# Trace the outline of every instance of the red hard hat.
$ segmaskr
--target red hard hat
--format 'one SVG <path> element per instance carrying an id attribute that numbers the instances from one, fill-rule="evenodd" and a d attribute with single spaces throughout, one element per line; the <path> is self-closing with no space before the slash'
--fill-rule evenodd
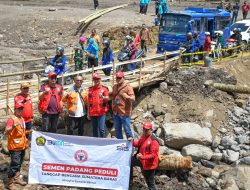
<path id="1" fill-rule="evenodd" d="M 117 79 L 118 78 L 120 78 L 124 77 L 124 73 L 122 71 L 118 71 L 116 74 Z"/>
<path id="2" fill-rule="evenodd" d="M 152 129 L 152 123 L 148 122 L 146 122 L 143 124 L 143 128 L 146 129 Z"/>
<path id="3" fill-rule="evenodd" d="M 57 74 L 55 72 L 51 72 L 48 74 L 48 78 L 50 78 L 54 76 L 57 77 Z"/>
<path id="4" fill-rule="evenodd" d="M 94 79 L 101 79 L 101 78 L 100 74 L 96 73 L 94 73 L 92 77 Z"/>
<path id="5" fill-rule="evenodd" d="M 23 109 L 24 105 L 24 104 L 20 102 L 17 102 L 15 105 L 15 109 L 21 108 L 22 107 Z"/>

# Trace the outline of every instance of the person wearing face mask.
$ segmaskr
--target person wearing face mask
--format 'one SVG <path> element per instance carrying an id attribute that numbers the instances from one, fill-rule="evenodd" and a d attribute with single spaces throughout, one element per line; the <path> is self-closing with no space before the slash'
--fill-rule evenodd
<path id="1" fill-rule="evenodd" d="M 103 86 L 101 83 L 101 77 L 98 73 L 94 73 L 92 77 L 94 85 L 88 89 L 88 119 L 90 119 L 92 123 L 93 131 L 93 135 L 94 137 L 98 137 L 105 138 L 106 133 L 105 132 L 105 128 L 106 114 L 108 111 L 108 107 L 109 93 L 107 87 Z"/>
<path id="2" fill-rule="evenodd" d="M 57 133 L 57 127 L 59 115 L 61 113 L 62 109 L 62 94 L 63 96 L 62 90 L 62 86 L 56 83 L 57 81 L 57 75 L 55 72 L 51 72 L 48 76 L 48 83 L 44 85 L 40 88 L 38 108 L 39 111 L 42 115 L 42 123 L 43 123 L 42 127 L 42 131 L 45 132 Z"/>
<path id="3" fill-rule="evenodd" d="M 122 128 L 124 129 L 127 139 L 131 139 L 133 136 L 130 126 L 130 120 L 132 109 L 132 102 L 136 101 L 135 100 L 135 97 L 134 92 L 132 87 L 124 81 L 124 73 L 120 71 L 119 70 L 116 74 L 116 83 L 113 87 L 112 96 L 112 103 L 113 117 L 115 126 L 116 138 L 121 139 L 123 139 Z"/>
<path id="4" fill-rule="evenodd" d="M 106 40 L 103 40 L 103 48 L 102 63 L 103 66 L 106 65 L 112 64 L 114 62 L 113 53 L 113 52 L 110 46 L 110 41 L 108 39 L 104 39 Z M 110 67 L 106 68 L 104 68 L 103 71 L 106 76 L 110 76 L 110 73 L 112 68 Z"/>
<path id="5" fill-rule="evenodd" d="M 63 102 L 67 103 L 67 107 L 69 116 L 69 125 L 67 128 L 67 135 L 73 135 L 73 131 L 74 129 L 78 129 L 78 136 L 83 136 L 84 132 L 84 126 L 85 118 L 87 110 L 86 111 L 87 105 L 87 92 L 83 86 L 82 84 L 83 82 L 83 77 L 81 76 L 76 76 L 74 79 L 74 85 L 68 88 L 65 95 L 62 100 Z"/>

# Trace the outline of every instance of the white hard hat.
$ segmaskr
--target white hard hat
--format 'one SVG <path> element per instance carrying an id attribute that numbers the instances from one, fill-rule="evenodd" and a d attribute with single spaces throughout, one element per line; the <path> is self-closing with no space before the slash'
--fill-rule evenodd
<path id="1" fill-rule="evenodd" d="M 205 32 L 205 35 L 210 35 L 210 32 Z"/>

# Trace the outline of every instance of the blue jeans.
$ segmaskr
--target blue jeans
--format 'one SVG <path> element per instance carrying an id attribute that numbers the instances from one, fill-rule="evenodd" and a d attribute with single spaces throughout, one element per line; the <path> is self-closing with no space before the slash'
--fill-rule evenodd
<path id="1" fill-rule="evenodd" d="M 105 138 L 105 122 L 106 116 L 105 114 L 101 116 L 91 116 L 92 125 L 93 129 L 93 137 L 98 137 L 100 136 L 101 138 Z M 98 132 L 99 130 L 99 134 L 98 136 Z"/>
<path id="2" fill-rule="evenodd" d="M 116 136 L 117 139 L 123 139 L 122 131 L 122 127 L 124 128 L 125 132 L 127 138 L 132 137 L 133 137 L 133 136 L 130 126 L 130 116 L 126 116 L 114 115 L 114 118 L 113 116 L 115 126 Z"/>

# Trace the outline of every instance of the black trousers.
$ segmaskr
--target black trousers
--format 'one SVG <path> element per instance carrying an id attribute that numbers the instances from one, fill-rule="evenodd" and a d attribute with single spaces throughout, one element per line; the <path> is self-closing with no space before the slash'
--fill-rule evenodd
<path id="1" fill-rule="evenodd" d="M 32 122 L 31 121 L 26 123 L 25 124 L 27 132 L 28 131 L 30 131 L 32 127 Z M 26 134 L 26 138 L 29 140 L 31 140 L 31 134 Z"/>
<path id="2" fill-rule="evenodd" d="M 98 0 L 94 0 L 94 9 L 96 9 L 99 5 L 99 4 Z"/>
<path id="3" fill-rule="evenodd" d="M 243 12 L 243 20 L 246 19 L 248 12 Z"/>
<path id="4" fill-rule="evenodd" d="M 47 132 L 56 133 L 57 131 L 57 126 L 58 122 L 59 114 L 50 114 L 44 113 L 42 116 L 42 123 L 43 121 L 42 130 L 43 132 Z"/>
<path id="5" fill-rule="evenodd" d="M 98 59 L 96 58 L 88 58 L 88 68 L 92 68 L 92 66 L 97 67 L 98 65 Z"/>
<path id="6" fill-rule="evenodd" d="M 103 69 L 103 71 L 106 76 L 110 76 L 111 72 L 111 70 L 109 69 Z"/>
<path id="7" fill-rule="evenodd" d="M 151 190 L 156 190 L 155 183 L 155 178 L 154 180 L 155 173 L 155 169 L 153 170 L 143 170 L 142 166 L 139 160 L 134 156 L 133 156 L 131 160 L 131 164 L 130 177 L 130 183 L 132 183 L 133 175 L 133 166 L 140 166 L 142 170 L 142 173 L 148 186 L 148 189 Z"/>
<path id="8" fill-rule="evenodd" d="M 147 51 L 146 40 L 141 40 L 141 49 L 145 51 L 146 54 Z"/>
<path id="9" fill-rule="evenodd" d="M 21 166 L 23 162 L 25 154 L 25 150 L 21 150 L 19 151 L 10 151 L 10 155 L 11 159 L 10 166 L 8 173 L 8 178 L 12 178 L 17 174 L 15 173 L 20 172 Z"/>
<path id="10" fill-rule="evenodd" d="M 78 129 L 78 136 L 83 136 L 84 130 L 84 128 L 85 116 L 81 116 L 83 117 L 69 117 L 69 125 L 67 129 L 67 135 L 73 135 L 73 131 L 74 129 Z"/>

